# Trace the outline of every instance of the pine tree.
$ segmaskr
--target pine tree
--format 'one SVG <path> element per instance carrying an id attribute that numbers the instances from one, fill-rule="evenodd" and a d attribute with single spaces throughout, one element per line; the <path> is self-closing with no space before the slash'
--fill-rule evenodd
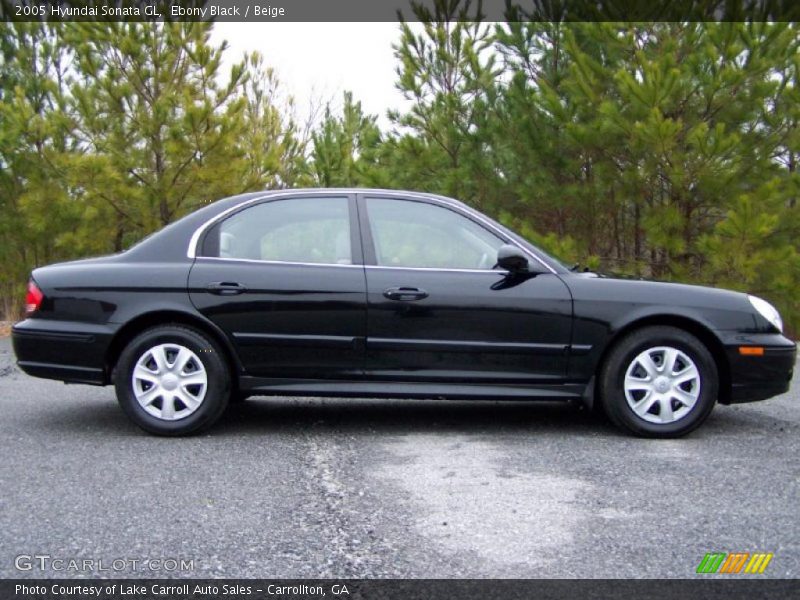
<path id="1" fill-rule="evenodd" d="M 397 87 L 412 105 L 406 114 L 391 113 L 390 117 L 405 133 L 390 141 L 385 158 L 395 180 L 402 186 L 448 194 L 481 205 L 478 181 L 481 162 L 475 159 L 480 145 L 474 135 L 482 118 L 481 104 L 497 73 L 492 55 L 487 51 L 491 44 L 491 28 L 481 22 L 481 6 L 457 0 L 434 0 L 431 9 L 420 3 L 412 3 L 412 10 L 422 30 L 419 34 L 407 23 L 401 22 L 400 40 L 394 49 L 399 62 Z"/>
<path id="2" fill-rule="evenodd" d="M 243 62 L 233 66 L 226 81 L 220 75 L 223 48 L 209 45 L 210 23 L 170 23 L 158 26 L 126 23 L 86 23 L 69 28 L 67 40 L 77 57 L 80 70 L 71 89 L 83 147 L 89 159 L 83 166 L 89 202 L 105 222 L 114 222 L 114 250 L 120 250 L 133 240 L 164 225 L 206 202 L 247 188 L 247 166 L 244 152 L 236 142 L 244 135 L 245 100 L 241 90 L 247 79 Z"/>
<path id="3" fill-rule="evenodd" d="M 380 131 L 376 124 L 377 117 L 373 115 L 364 115 L 360 102 L 354 102 L 351 92 L 344 92 L 341 116 L 337 116 L 330 105 L 326 106 L 324 117 L 316 130 L 312 133 L 310 163 L 313 184 L 323 187 L 345 187 L 377 185 L 371 172 L 376 158 L 374 153 L 381 142 Z"/>
<path id="4" fill-rule="evenodd" d="M 69 56 L 60 41 L 58 28 L 40 23 L 0 23 L 0 51 L 2 55 L 0 66 L 0 216 L 0 310 L 9 318 L 15 318 L 19 313 L 25 283 L 31 267 L 70 256 L 71 250 L 63 244 L 60 233 L 74 225 L 76 215 L 70 200 L 69 190 L 58 175 L 75 144 L 65 100 L 65 93 Z"/>

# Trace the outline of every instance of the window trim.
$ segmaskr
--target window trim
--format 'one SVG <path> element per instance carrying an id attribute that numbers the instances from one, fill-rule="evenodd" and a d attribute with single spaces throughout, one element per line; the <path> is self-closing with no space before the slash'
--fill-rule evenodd
<path id="1" fill-rule="evenodd" d="M 198 256 L 194 260 L 226 261 L 224 262 L 240 262 L 258 264 L 285 265 L 298 266 L 321 267 L 353 268 L 364 269 L 364 264 L 349 264 L 327 263 L 313 263 L 290 261 L 283 261 L 265 260 L 225 257 Z"/>
<path id="2" fill-rule="evenodd" d="M 411 271 L 434 272 L 463 273 L 472 273 L 498 275 L 508 274 L 508 270 L 496 269 L 479 269 L 457 268 L 435 267 L 416 267 L 394 266 L 370 265 L 362 265 L 366 270 L 394 270 Z"/>
<path id="3" fill-rule="evenodd" d="M 313 266 L 356 267 L 361 268 L 363 264 L 363 256 L 357 212 L 355 195 L 345 191 L 319 190 L 304 192 L 272 193 L 266 196 L 262 196 L 245 201 L 220 213 L 202 225 L 194 232 L 187 250 L 187 257 L 195 259 L 208 259 L 212 260 L 244 262 L 262 264 L 279 264 Z M 300 200 L 319 197 L 345 199 L 347 203 L 350 237 L 351 264 L 343 264 L 324 262 L 315 263 L 298 261 L 285 261 L 250 259 L 231 257 L 209 256 L 202 254 L 208 235 L 228 219 L 246 210 L 268 202 Z"/>

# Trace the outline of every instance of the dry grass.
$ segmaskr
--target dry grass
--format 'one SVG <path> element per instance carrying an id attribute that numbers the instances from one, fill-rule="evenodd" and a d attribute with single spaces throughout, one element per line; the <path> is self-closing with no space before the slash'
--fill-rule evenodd
<path id="1" fill-rule="evenodd" d="M 0 321 L 0 338 L 10 335 L 12 323 L 5 321 Z"/>

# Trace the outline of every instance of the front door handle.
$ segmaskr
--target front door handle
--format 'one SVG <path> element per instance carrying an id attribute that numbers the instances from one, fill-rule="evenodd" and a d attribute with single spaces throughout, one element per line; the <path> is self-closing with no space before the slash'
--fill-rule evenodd
<path id="1" fill-rule="evenodd" d="M 424 299 L 429 295 L 426 291 L 415 287 L 393 287 L 384 290 L 383 294 L 387 299 L 399 301 L 412 301 Z"/>
<path id="2" fill-rule="evenodd" d="M 211 293 L 217 295 L 237 295 L 245 292 L 247 288 L 242 284 L 235 282 L 216 282 L 208 285 L 207 290 Z"/>

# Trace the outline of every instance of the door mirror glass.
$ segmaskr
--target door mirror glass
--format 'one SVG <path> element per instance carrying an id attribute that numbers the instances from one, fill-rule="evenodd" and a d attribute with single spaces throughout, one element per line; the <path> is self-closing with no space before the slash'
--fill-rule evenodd
<path id="1" fill-rule="evenodd" d="M 530 272 L 529 261 L 527 257 L 520 248 L 509 244 L 504 244 L 499 249 L 497 255 L 497 264 L 500 268 L 508 271 L 512 273 L 526 273 Z"/>

